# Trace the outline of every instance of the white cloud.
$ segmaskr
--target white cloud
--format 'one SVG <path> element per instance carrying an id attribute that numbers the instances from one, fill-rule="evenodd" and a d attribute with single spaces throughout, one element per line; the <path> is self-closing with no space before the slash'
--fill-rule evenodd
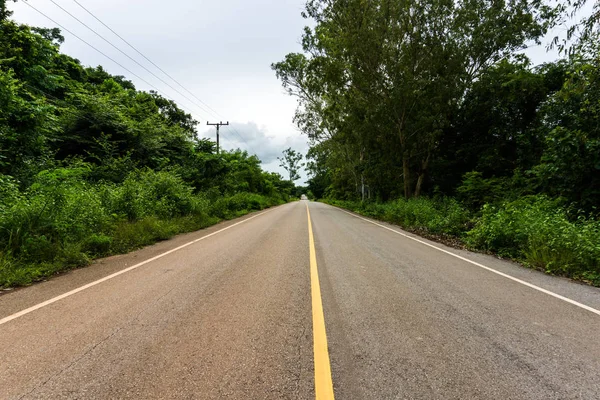
<path id="1" fill-rule="evenodd" d="M 226 0 L 216 1 L 179 0 L 166 6 L 162 0 L 133 0 L 124 2 L 120 0 L 78 0 L 86 7 L 205 103 L 218 112 L 220 119 L 234 121 L 254 121 L 283 145 L 287 137 L 295 136 L 304 141 L 292 124 L 296 101 L 285 94 L 269 65 L 283 59 L 286 53 L 301 50 L 299 41 L 305 21 L 300 14 L 305 0 L 253 0 Z M 188 93 L 175 84 L 73 2 L 60 2 L 61 6 L 77 17 L 171 85 L 169 87 L 113 48 L 50 2 L 31 2 L 33 6 L 156 87 L 167 97 L 175 100 L 203 124 L 216 117 Z M 108 72 L 131 79 L 139 89 L 147 90 L 152 88 L 67 32 L 63 32 L 66 40 L 60 51 L 79 59 L 83 65 L 102 65 Z M 9 2 L 8 7 L 15 12 L 13 17 L 16 21 L 36 26 L 55 27 L 53 23 L 20 1 L 16 3 Z M 274 149 L 269 152 L 260 151 L 266 160 L 272 160 Z"/>
<path id="2" fill-rule="evenodd" d="M 300 39 L 305 21 L 300 14 L 306 0 L 226 0 L 216 1 L 179 0 L 166 6 L 163 0 L 103 0 L 78 0 L 87 8 L 218 113 L 219 119 L 233 121 L 257 121 L 232 124 L 245 140 L 240 139 L 231 129 L 222 128 L 222 144 L 225 149 L 240 148 L 259 156 L 265 169 L 285 174 L 276 158 L 289 146 L 305 155 L 307 150 L 306 140 L 292 125 L 296 101 L 285 93 L 270 67 L 271 63 L 282 60 L 287 53 L 301 51 Z M 128 59 L 50 2 L 36 2 L 32 5 L 156 87 L 167 97 L 173 99 L 203 125 L 198 127 L 205 137 L 215 132 L 204 125 L 208 119 L 214 122 L 216 117 L 187 93 L 177 86 L 73 2 L 60 2 L 62 6 L 181 92 L 177 92 Z M 79 59 L 85 65 L 101 65 L 110 73 L 124 76 L 134 82 L 137 88 L 147 91 L 152 88 L 68 33 L 63 31 L 66 40 L 60 51 Z M 55 27 L 53 23 L 20 1 L 8 4 L 16 21 L 36 26 Z M 304 174 L 299 182 L 306 180 Z"/>
<path id="3" fill-rule="evenodd" d="M 287 174 L 283 168 L 279 167 L 279 161 L 276 159 L 282 155 L 283 150 L 291 148 L 299 152 L 305 156 L 308 149 L 306 137 L 297 134 L 285 136 L 273 134 L 269 132 L 266 126 L 259 126 L 254 122 L 241 123 L 237 122 L 230 122 L 230 125 L 221 127 L 220 132 L 220 138 L 221 148 L 229 150 L 238 148 L 247 151 L 251 154 L 256 154 L 262 162 L 264 168 L 267 170 L 280 173 L 286 178 Z M 215 127 L 204 127 L 208 129 L 201 133 L 201 136 L 216 140 L 216 131 Z M 307 178 L 306 173 L 303 169 L 300 174 L 301 178 L 297 183 L 305 182 Z"/>

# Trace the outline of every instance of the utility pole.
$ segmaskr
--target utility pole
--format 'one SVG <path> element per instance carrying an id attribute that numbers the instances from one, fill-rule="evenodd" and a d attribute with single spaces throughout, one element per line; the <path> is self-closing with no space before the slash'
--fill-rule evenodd
<path id="1" fill-rule="evenodd" d="M 216 130 L 217 148 L 217 154 L 219 154 L 219 130 L 220 126 L 228 126 L 230 122 L 222 123 L 222 121 L 221 121 L 217 123 L 209 123 L 207 120 L 207 125 L 210 126 L 216 126 Z"/>

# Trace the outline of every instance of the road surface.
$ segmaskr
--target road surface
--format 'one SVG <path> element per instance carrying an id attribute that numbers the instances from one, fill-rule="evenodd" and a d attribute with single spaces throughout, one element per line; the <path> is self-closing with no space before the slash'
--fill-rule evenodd
<path id="1" fill-rule="evenodd" d="M 323 204 L 301 200 L 154 245 L 133 253 L 104 259 L 92 266 L 63 275 L 49 281 L 0 296 L 0 399 L 226 399 L 307 399 L 316 398 L 365 399 L 600 399 L 600 290 L 563 279 L 550 277 L 489 256 L 452 249 L 408 234 L 391 225 L 376 223 Z"/>

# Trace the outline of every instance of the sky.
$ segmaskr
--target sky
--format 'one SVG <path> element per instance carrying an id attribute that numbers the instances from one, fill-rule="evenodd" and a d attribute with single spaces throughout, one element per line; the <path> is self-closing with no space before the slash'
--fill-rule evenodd
<path id="1" fill-rule="evenodd" d="M 278 172 L 287 178 L 287 174 L 278 164 L 277 158 L 288 146 L 305 155 L 308 148 L 306 136 L 301 134 L 292 122 L 297 100 L 285 94 L 270 65 L 283 59 L 287 53 L 301 51 L 300 40 L 303 29 L 307 22 L 300 15 L 304 4 L 303 0 L 149 0 L 76 0 L 190 91 L 194 97 L 161 73 L 71 0 L 53 0 L 182 93 L 176 92 L 97 36 L 49 0 L 29 0 L 30 4 L 158 89 L 167 97 L 174 100 L 194 116 L 200 123 L 198 130 L 201 136 L 215 138 L 215 128 L 206 126 L 206 122 L 230 121 L 230 127 L 221 127 L 220 142 L 224 149 L 240 148 L 259 156 L 266 170 Z M 102 65 L 110 74 L 123 75 L 134 83 L 139 90 L 154 89 L 64 30 L 65 41 L 61 46 L 61 51 L 80 60 L 84 66 Z M 16 3 L 7 2 L 14 20 L 34 26 L 55 27 L 54 23 L 20 1 Z M 303 170 L 299 183 L 306 181 L 306 174 Z"/>
<path id="2" fill-rule="evenodd" d="M 174 100 L 200 122 L 198 129 L 202 137 L 215 137 L 214 127 L 206 127 L 206 122 L 230 121 L 230 127 L 221 127 L 220 140 L 223 149 L 241 148 L 259 156 L 266 170 L 287 174 L 278 164 L 277 157 L 288 147 L 305 154 L 308 149 L 307 138 L 300 133 L 292 122 L 297 101 L 285 93 L 270 67 L 271 63 L 282 60 L 287 53 L 301 51 L 300 41 L 303 29 L 309 22 L 300 17 L 305 0 L 144 0 L 28 0 L 31 5 L 120 64 L 116 64 L 64 30 L 65 41 L 61 47 L 61 51 L 80 60 L 83 65 L 90 66 L 102 65 L 110 74 L 126 76 L 141 90 L 157 89 L 166 97 Z M 21 1 L 7 3 L 16 21 L 34 26 L 53 27 L 58 26 Z M 555 52 L 547 52 L 545 46 L 553 36 L 564 34 L 566 27 L 558 27 L 543 40 L 541 46 L 533 46 L 523 52 L 536 64 L 552 61 L 559 57 Z M 161 73 L 80 7 L 77 2 L 85 7 L 193 94 L 193 96 Z M 68 11 L 180 92 L 175 91 L 97 36 L 60 8 L 56 4 Z M 307 176 L 303 170 L 298 183 L 306 182 Z M 589 14 L 593 1 L 589 1 L 584 14 Z M 143 79 L 132 76 L 131 71 Z"/>

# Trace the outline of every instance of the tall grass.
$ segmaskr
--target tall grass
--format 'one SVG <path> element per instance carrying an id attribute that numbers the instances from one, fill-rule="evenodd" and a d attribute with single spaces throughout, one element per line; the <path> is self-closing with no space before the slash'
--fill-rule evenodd
<path id="1" fill-rule="evenodd" d="M 600 221 L 583 217 L 573 220 L 568 217 L 566 210 L 557 203 L 543 196 L 531 196 L 497 206 L 484 206 L 482 214 L 474 228 L 467 233 L 466 241 L 471 247 L 495 252 L 501 255 L 521 260 L 535 268 L 542 269 L 549 273 L 558 274 L 591 281 L 600 285 Z"/>
<path id="2" fill-rule="evenodd" d="M 385 203 L 366 203 L 331 200 L 326 200 L 327 203 L 353 210 L 367 216 L 397 224 L 406 229 L 440 235 L 460 236 L 468 227 L 472 217 L 466 208 L 452 198 L 431 199 L 422 197 L 411 199 L 399 199 Z"/>
<path id="3" fill-rule="evenodd" d="M 86 265 L 95 257 L 121 253 L 171 237 L 176 234 L 206 227 L 220 220 L 239 216 L 253 210 L 258 210 L 284 202 L 280 198 L 248 193 L 238 193 L 228 196 L 213 193 L 209 195 L 197 194 L 176 175 L 168 172 L 142 171 L 133 171 L 122 184 L 101 183 L 91 184 L 84 178 L 88 171 L 84 168 L 69 168 L 42 172 L 26 193 L 20 193 L 11 181 L 0 182 L 0 287 L 25 285 L 53 274 L 62 270 Z"/>
<path id="4" fill-rule="evenodd" d="M 528 196 L 517 200 L 496 205 L 484 205 L 480 212 L 476 213 L 470 211 L 452 198 L 434 199 L 423 198 L 415 199 L 400 199 L 382 204 L 329 200 L 325 200 L 327 203 L 349 209 L 367 216 L 397 224 L 409 230 L 427 234 L 452 236 L 473 250 L 482 250 L 520 261 L 529 266 L 554 274 L 561 275 L 584 280 L 600 286 L 600 221 L 587 217 L 570 218 L 566 210 L 558 201 L 542 196 Z"/>

